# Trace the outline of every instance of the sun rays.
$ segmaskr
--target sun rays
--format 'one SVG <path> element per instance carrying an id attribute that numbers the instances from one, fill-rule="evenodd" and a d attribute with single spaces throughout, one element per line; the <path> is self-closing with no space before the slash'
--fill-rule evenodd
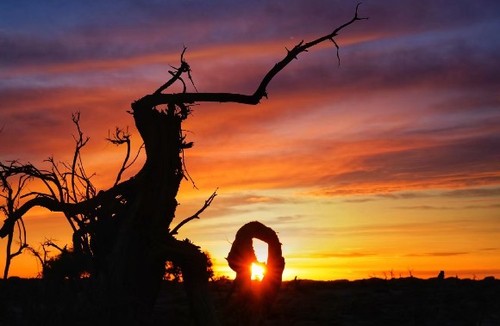
<path id="1" fill-rule="evenodd" d="M 253 280 L 260 281 L 264 278 L 266 271 L 266 265 L 263 263 L 258 262 L 254 262 L 251 266 L 251 279 Z"/>

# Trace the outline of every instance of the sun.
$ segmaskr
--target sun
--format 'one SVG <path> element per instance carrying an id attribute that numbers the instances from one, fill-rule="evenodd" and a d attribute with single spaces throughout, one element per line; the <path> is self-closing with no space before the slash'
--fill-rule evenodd
<path id="1" fill-rule="evenodd" d="M 251 276 L 252 280 L 262 281 L 260 280 L 262 280 L 264 276 L 266 271 L 266 267 L 264 263 L 257 262 L 253 262 L 251 266 L 251 271 L 252 275 Z"/>

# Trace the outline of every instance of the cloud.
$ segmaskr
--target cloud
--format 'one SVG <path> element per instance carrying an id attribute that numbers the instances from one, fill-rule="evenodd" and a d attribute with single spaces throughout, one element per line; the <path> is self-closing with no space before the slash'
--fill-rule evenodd
<path id="1" fill-rule="evenodd" d="M 428 256 L 435 257 L 447 257 L 451 256 L 468 255 L 471 253 L 469 252 L 429 252 L 431 253 L 412 254 L 405 255 L 408 257 L 430 257 Z"/>
<path id="2" fill-rule="evenodd" d="M 291 254 L 286 258 L 289 259 L 327 259 L 334 258 L 332 259 L 341 258 L 362 258 L 376 256 L 378 255 L 374 253 L 360 252 L 309 252 L 311 253 L 304 252 L 296 254 Z"/>
<path id="3" fill-rule="evenodd" d="M 5 15 L 5 22 L 0 30 L 0 43 L 3 49 L 2 56 L 2 63 L 13 65 L 39 65 L 109 59 L 121 59 L 133 56 L 142 56 L 156 52 L 168 52 L 174 49 L 181 50 L 183 45 L 197 49 L 209 46 L 218 46 L 230 43 L 245 43 L 266 42 L 293 37 L 302 37 L 332 29 L 335 20 L 342 23 L 353 15 L 354 5 L 326 6 L 324 1 L 314 1 L 305 6 L 300 2 L 291 2 L 286 4 L 278 4 L 263 2 L 259 4 L 221 1 L 212 1 L 208 3 L 202 1 L 166 2 L 109 1 L 105 4 L 69 4 L 63 8 L 55 7 L 45 4 L 38 9 L 30 3 L 30 10 L 21 10 L 24 4 L 20 4 L 15 8 L 3 3 L 0 8 Z M 285 15 L 289 19 L 279 19 Z"/>
<path id="4" fill-rule="evenodd" d="M 408 33 L 412 31 L 417 31 L 451 29 L 463 26 L 469 26 L 486 21 L 492 20 L 496 20 L 495 10 L 499 9 L 499 3 L 493 0 L 478 2 L 474 2 L 464 1 L 454 2 L 454 6 L 448 6 L 446 2 L 438 2 L 430 0 L 420 1 L 418 5 L 410 1 L 403 1 L 391 0 L 383 3 L 375 2 L 362 3 L 363 10 L 370 18 L 370 23 L 375 25 L 382 29 L 396 33 Z"/>
<path id="5" fill-rule="evenodd" d="M 397 191 L 389 193 L 370 194 L 360 195 L 356 197 L 345 197 L 341 202 L 356 204 L 372 202 L 374 201 L 388 199 L 395 200 L 436 199 L 449 198 L 459 200 L 461 204 L 464 204 L 463 199 L 474 199 L 479 198 L 488 200 L 498 198 L 500 189 L 496 187 L 481 187 L 479 188 L 473 188 L 457 189 L 448 191 L 430 190 L 424 190 L 412 192 L 404 191 Z M 486 203 L 484 204 L 461 205 L 446 206 L 440 205 L 415 205 L 395 206 L 396 209 L 415 210 L 436 210 L 459 209 L 487 209 L 500 207 L 500 204 L 492 203 Z"/>
<path id="6" fill-rule="evenodd" d="M 494 247 L 490 247 L 492 248 L 484 248 L 478 249 L 481 251 L 496 251 L 500 250 L 500 248 Z"/>
<path id="7" fill-rule="evenodd" d="M 495 150 L 500 144 L 497 138 L 475 138 L 424 144 L 411 148 L 398 150 L 396 145 L 394 151 L 390 149 L 392 141 L 388 141 L 379 151 L 368 142 L 362 142 L 346 144 L 339 144 L 328 150 L 319 146 L 300 146 L 300 140 L 295 143 L 294 151 L 289 151 L 274 138 L 266 143 L 264 139 L 255 139 L 255 149 L 249 143 L 248 151 L 236 148 L 236 137 L 231 139 L 235 144 L 235 149 L 211 148 L 200 153 L 204 158 L 193 157 L 191 161 L 197 171 L 192 175 L 204 175 L 206 170 L 209 176 L 227 186 L 228 177 L 239 184 L 270 186 L 277 187 L 318 187 L 324 195 L 369 194 L 386 194 L 391 192 L 437 188 L 477 187 L 497 184 L 499 180 L 498 165 L 499 160 Z M 240 168 L 248 172 L 243 175 L 232 175 L 229 171 Z M 397 196 L 418 196 L 413 193 L 405 193 Z M 353 152 L 349 153 L 348 145 L 354 147 Z M 366 148 L 366 153 L 361 152 L 361 148 Z"/>
<path id="8" fill-rule="evenodd" d="M 500 147 L 500 138 L 493 136 L 489 138 L 473 138 L 401 150 L 362 155 L 354 159 L 352 170 L 331 175 L 320 181 L 324 185 L 330 185 L 323 194 L 330 195 L 365 194 L 383 192 L 387 193 L 412 189 L 471 187 L 497 184 L 500 179 L 498 162 L 500 162 L 499 157 L 494 148 Z M 488 190 L 483 193 L 492 191 Z"/>
<path id="9" fill-rule="evenodd" d="M 482 209 L 489 209 L 500 208 L 500 204 L 487 204 L 483 205 L 468 205 L 455 207 L 449 206 L 437 206 L 429 205 L 407 206 L 400 206 L 394 207 L 398 209 L 411 210 L 443 210 L 456 209 L 454 210 L 461 209 L 469 209 L 473 210 Z"/>
<path id="10" fill-rule="evenodd" d="M 125 112 L 127 106 L 122 106 L 122 110 L 114 106 L 120 102 L 121 94 L 99 89 L 69 87 L 71 88 L 60 88 L 34 89 L 26 92 L 20 91 L 0 92 L 0 94 L 8 94 L 1 105 L 0 120 L 4 127 L 0 136 L 1 159 L 19 159 L 23 161 L 29 160 L 33 163 L 54 155 L 57 160 L 72 154 L 74 143 L 72 136 L 75 132 L 70 116 L 77 111 L 81 112 L 81 124 L 83 131 L 91 140 L 85 150 L 86 153 L 93 152 L 98 148 L 102 149 L 106 144 L 107 131 L 118 125 L 125 126 L 131 124 L 130 116 Z"/>
<path id="11" fill-rule="evenodd" d="M 453 190 L 445 192 L 442 193 L 442 196 L 458 198 L 471 197 L 496 197 L 500 196 L 500 188 L 498 187 L 494 187 L 492 188 L 477 188 L 461 189 Z"/>
<path id="12" fill-rule="evenodd" d="M 294 223 L 301 222 L 305 216 L 303 215 L 287 215 L 285 216 L 279 216 L 275 217 L 275 220 L 279 223 Z"/>
<path id="13" fill-rule="evenodd" d="M 465 233 L 476 236 L 484 236 L 488 234 L 495 234 L 500 230 L 496 222 L 486 217 L 478 216 L 474 218 L 464 219 L 457 218 L 449 219 L 441 218 L 438 215 L 434 216 L 425 216 L 430 221 L 420 222 L 416 222 L 411 218 L 400 217 L 399 222 L 392 223 L 387 220 L 374 219 L 374 223 L 361 223 L 351 226 L 339 226 L 328 228 L 328 232 L 333 236 L 340 237 L 352 237 L 357 236 L 368 237 L 373 236 L 377 238 L 382 239 L 386 242 L 393 237 L 400 238 L 403 234 L 407 241 L 412 237 L 421 238 L 432 238 L 435 234 L 440 239 L 447 235 Z"/>
<path id="14" fill-rule="evenodd" d="M 423 205 L 420 205 L 416 206 L 402 206 L 394 207 L 398 209 L 415 210 L 439 210 L 454 209 L 451 207 L 441 206 Z"/>

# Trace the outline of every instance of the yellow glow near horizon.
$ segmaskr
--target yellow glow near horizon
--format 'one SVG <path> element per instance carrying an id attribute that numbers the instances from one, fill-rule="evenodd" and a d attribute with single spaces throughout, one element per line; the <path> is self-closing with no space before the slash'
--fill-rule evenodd
<path id="1" fill-rule="evenodd" d="M 252 274 L 251 279 L 254 280 L 261 281 L 263 278 L 265 274 L 266 270 L 265 265 L 261 263 L 252 263 L 251 270 Z"/>
<path id="2" fill-rule="evenodd" d="M 250 279 L 261 281 L 265 275 L 266 269 L 266 264 L 261 262 L 267 262 L 268 250 L 268 244 L 258 239 L 254 238 L 252 242 L 255 254 L 257 258 L 258 262 L 252 263 L 251 270 L 252 275 Z"/>

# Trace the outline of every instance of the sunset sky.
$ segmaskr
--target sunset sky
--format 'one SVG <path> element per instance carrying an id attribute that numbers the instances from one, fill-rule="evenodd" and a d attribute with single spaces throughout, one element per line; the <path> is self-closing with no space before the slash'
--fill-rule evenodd
<path id="1" fill-rule="evenodd" d="M 360 15 L 370 17 L 345 29 L 337 39 L 341 61 L 339 67 L 333 43 L 326 43 L 299 56 L 268 85 L 268 97 L 257 106 L 200 103 L 184 124 L 188 141 L 194 141 L 194 147 L 186 152 L 186 166 L 198 189 L 185 180 L 177 197 L 180 204 L 174 224 L 197 211 L 216 188 L 218 195 L 199 220 L 191 221 L 180 230 L 179 238 L 188 238 L 212 255 L 217 275 L 235 276 L 225 262 L 237 229 L 255 219 L 276 230 L 281 241 L 286 262 L 284 280 L 294 278 L 324 280 L 395 276 L 434 277 L 443 269 L 447 276 L 478 278 L 500 274 L 500 1 L 426 0 L 368 0 L 361 4 Z M 95 172 L 93 179 L 100 190 L 111 187 L 125 152 L 104 140 L 115 127 L 129 128 L 135 150 L 142 142 L 129 113 L 130 103 L 153 91 L 169 78 L 169 66 L 178 66 L 183 46 L 188 47 L 185 57 L 192 69 L 197 91 L 253 93 L 266 72 L 286 55 L 286 49 L 326 34 L 353 17 L 356 1 L 309 0 L 247 1 L 190 0 L 164 1 L 129 0 L 121 1 L 44 1 L 2 0 L 0 4 L 0 161 L 17 160 L 43 167 L 49 155 L 62 162 L 72 158 L 75 132 L 70 114 L 80 111 L 82 130 L 91 138 L 82 155 L 88 172 Z M 29 244 L 36 248 L 45 239 L 54 239 L 59 245 L 70 244 L 71 230 L 61 215 L 36 208 L 26 218 Z M 41 270 L 34 257 L 27 253 L 14 260 L 10 275 L 33 277 Z M 6 239 L 0 239 L 0 269 L 4 267 Z M 141 160 L 127 173 L 130 178 L 141 166 Z M 258 254 L 266 247 L 259 243 Z"/>

